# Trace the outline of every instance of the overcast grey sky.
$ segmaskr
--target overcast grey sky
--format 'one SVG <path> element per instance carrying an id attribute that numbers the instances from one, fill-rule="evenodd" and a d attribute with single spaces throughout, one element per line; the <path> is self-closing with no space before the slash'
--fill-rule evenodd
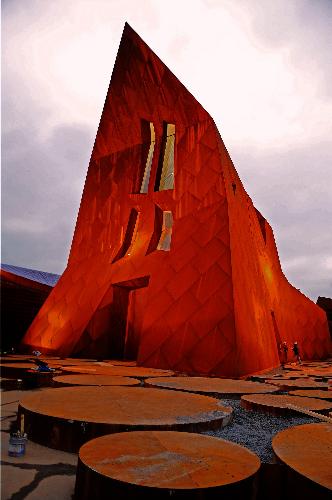
<path id="1" fill-rule="evenodd" d="M 127 20 L 214 118 L 246 189 L 256 206 L 269 221 L 273 228 L 283 269 L 291 283 L 316 301 L 317 295 L 332 296 L 332 81 L 332 0 L 139 0 L 2 0 L 3 69 L 2 106 L 2 262 L 59 273 L 65 269 L 91 151 L 124 24 Z"/>

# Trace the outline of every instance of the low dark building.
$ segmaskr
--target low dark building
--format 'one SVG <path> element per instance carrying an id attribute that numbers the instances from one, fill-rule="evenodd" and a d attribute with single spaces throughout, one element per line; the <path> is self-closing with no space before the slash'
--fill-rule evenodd
<path id="1" fill-rule="evenodd" d="M 3 352 L 12 348 L 16 348 L 41 307 L 50 293 L 52 289 L 59 279 L 59 275 L 5 264 L 1 264 L 0 277 L 1 275 L 1 348 Z"/>

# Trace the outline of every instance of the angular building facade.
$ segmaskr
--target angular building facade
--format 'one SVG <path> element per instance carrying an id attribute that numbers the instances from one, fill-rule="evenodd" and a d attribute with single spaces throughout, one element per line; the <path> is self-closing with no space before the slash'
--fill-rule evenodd
<path id="1" fill-rule="evenodd" d="M 243 187 L 212 118 L 136 33 L 127 24 L 124 30 L 91 157 L 67 268 L 25 336 L 24 346 L 53 354 L 137 359 L 139 365 L 177 370 L 192 374 L 227 376 L 241 376 L 279 365 L 279 345 L 281 341 L 298 342 L 304 358 L 322 358 L 328 356 L 330 345 L 326 316 L 322 310 L 287 282 L 282 272 L 271 227 L 255 207 Z"/>

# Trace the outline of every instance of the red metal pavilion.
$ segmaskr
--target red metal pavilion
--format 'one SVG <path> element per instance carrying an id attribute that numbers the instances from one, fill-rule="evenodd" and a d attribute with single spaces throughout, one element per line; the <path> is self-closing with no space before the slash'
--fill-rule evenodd
<path id="1" fill-rule="evenodd" d="M 139 365 L 177 370 L 185 373 L 237 377 L 279 365 L 279 343 L 298 341 L 303 358 L 323 358 L 329 355 L 330 340 L 325 312 L 286 281 L 282 271 L 272 230 L 265 218 L 260 214 L 244 189 L 212 118 L 136 33 L 126 24 L 119 49 L 90 162 L 67 268 L 24 337 L 24 346 L 52 354 L 137 359 Z"/>

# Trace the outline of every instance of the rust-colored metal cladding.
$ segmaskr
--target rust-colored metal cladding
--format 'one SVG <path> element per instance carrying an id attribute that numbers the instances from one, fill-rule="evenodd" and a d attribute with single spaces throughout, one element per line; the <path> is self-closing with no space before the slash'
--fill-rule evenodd
<path id="1" fill-rule="evenodd" d="M 195 393 L 212 395 L 216 397 L 232 396 L 234 395 L 239 396 L 244 394 L 261 393 L 269 393 L 276 392 L 280 389 L 272 385 L 263 383 L 239 380 L 198 377 L 175 377 L 167 378 L 154 378 L 145 380 L 144 385 L 151 387 L 157 387 L 182 391 L 195 392 Z"/>
<path id="2" fill-rule="evenodd" d="M 291 391 L 290 390 L 289 395 L 305 397 L 309 397 L 313 398 L 322 399 L 332 400 L 332 391 L 325 390 L 321 390 L 317 389 L 318 390 L 299 390 Z"/>
<path id="3" fill-rule="evenodd" d="M 288 283 L 281 269 L 272 229 L 256 208 L 244 189 L 212 118 L 138 35 L 126 23 L 91 158 L 67 267 L 25 336 L 23 345 L 36 348 L 45 353 L 137 360 L 139 365 L 210 376 L 238 377 L 280 365 L 280 342 L 298 342 L 302 359 L 327 357 L 331 345 L 325 312 Z"/>
<path id="4" fill-rule="evenodd" d="M 127 387 L 105 386 L 95 387 L 82 386 L 51 389 L 36 393 L 20 400 L 18 419 L 24 413 L 26 430 L 31 440 L 53 448 L 76 452 L 83 443 L 97 436 L 117 432 L 139 430 L 163 430 L 192 431 L 212 430 L 228 424 L 232 417 L 232 408 L 223 405 L 221 401 L 211 397 L 194 394 L 138 387 Z"/>
<path id="5" fill-rule="evenodd" d="M 319 399 L 302 397 L 297 396 L 283 395 L 257 394 L 252 395 L 245 395 L 241 397 L 241 406 L 248 410 L 265 412 L 266 413 L 271 413 L 277 415 L 284 415 L 295 410 L 290 409 L 288 405 L 291 405 L 308 410 L 320 412 L 327 415 L 332 406 L 332 402 L 324 401 Z"/>
<path id="6" fill-rule="evenodd" d="M 75 499 L 89 499 L 95 497 L 101 499 L 111 498 L 142 499 L 187 498 L 185 499 L 221 498 L 248 499 L 253 498 L 254 487 L 253 480 L 260 467 L 260 460 L 256 455 L 245 448 L 229 441 L 199 434 L 187 433 L 152 431 L 154 432 L 142 432 L 122 433 L 104 436 L 88 442 L 80 449 L 75 492 Z"/>
<path id="7" fill-rule="evenodd" d="M 310 498 L 314 499 L 319 498 L 331 499 L 332 481 L 332 425 L 325 423 L 313 423 L 292 427 L 280 432 L 273 438 L 272 443 L 273 450 L 280 461 L 299 474 L 325 489 L 325 496 L 320 496 L 319 492 L 313 496 L 295 497 L 298 498 Z M 299 494 L 301 484 L 299 483 L 296 488 Z M 308 489 L 306 493 L 308 496 Z"/>
<path id="8" fill-rule="evenodd" d="M 64 367 L 62 371 L 68 373 L 74 373 L 102 375 L 117 376 L 132 377 L 136 377 L 141 379 L 145 378 L 154 377 L 169 377 L 175 374 L 171 370 L 161 370 L 150 368 L 139 367 L 113 366 L 109 365 L 109 366 L 103 365 L 99 366 L 98 364 L 94 365 L 69 366 Z"/>
<path id="9" fill-rule="evenodd" d="M 128 377 L 115 376 L 86 374 L 81 374 L 77 375 L 64 375 L 58 376 L 53 378 L 54 385 L 59 387 L 62 386 L 135 386 L 140 385 L 140 381 L 136 379 Z"/>

